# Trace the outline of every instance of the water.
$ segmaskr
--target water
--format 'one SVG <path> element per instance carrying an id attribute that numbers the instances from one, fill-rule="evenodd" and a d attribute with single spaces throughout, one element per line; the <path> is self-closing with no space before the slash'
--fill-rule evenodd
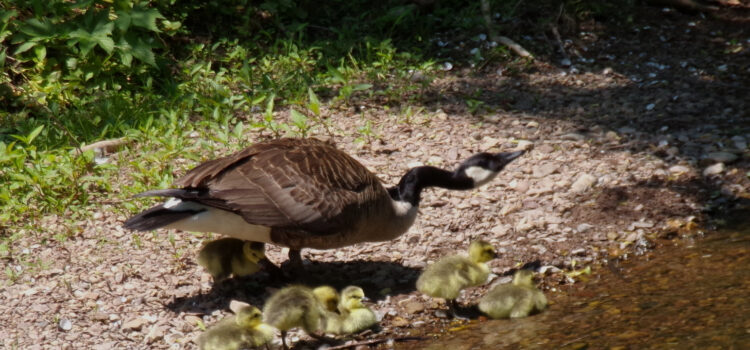
<path id="1" fill-rule="evenodd" d="M 480 349 L 716 349 L 750 349 L 750 225 L 737 231 L 710 234 L 709 238 L 692 242 L 680 241 L 673 247 L 661 247 L 644 255 L 608 268 L 600 268 L 588 282 L 575 284 L 558 293 L 546 293 L 553 304 L 543 313 L 522 319 L 473 322 L 457 331 L 445 330 L 436 339 L 427 342 L 397 344 L 397 349 L 446 349 L 457 350 Z"/>

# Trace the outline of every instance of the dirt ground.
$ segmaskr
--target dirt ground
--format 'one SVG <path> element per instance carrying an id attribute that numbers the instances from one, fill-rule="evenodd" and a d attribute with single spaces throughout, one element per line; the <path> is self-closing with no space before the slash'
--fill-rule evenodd
<path id="1" fill-rule="evenodd" d="M 445 255 L 464 251 L 471 239 L 482 238 L 496 246 L 500 257 L 489 264 L 501 279 L 523 264 L 533 264 L 545 271 L 543 285 L 547 293 L 558 293 L 558 285 L 576 282 L 566 272 L 619 259 L 637 259 L 641 251 L 655 249 L 668 240 L 694 236 L 722 223 L 723 212 L 747 205 L 750 194 L 750 25 L 750 1 L 741 1 L 708 15 L 644 6 L 632 26 L 615 26 L 593 21 L 580 23 L 575 31 L 561 33 L 571 65 L 567 65 L 561 53 L 527 64 L 503 65 L 491 62 L 476 69 L 456 64 L 426 87 L 424 110 L 406 120 L 403 113 L 365 102 L 358 108 L 326 111 L 337 135 L 334 142 L 379 175 L 386 185 L 395 184 L 409 167 L 427 164 L 451 168 L 475 152 L 527 148 L 529 152 L 508 166 L 498 178 L 479 190 L 460 192 L 429 189 L 424 195 L 417 222 L 406 234 L 391 242 L 363 244 L 336 250 L 304 250 L 309 276 L 296 282 L 341 287 L 351 284 L 363 286 L 381 320 L 380 329 L 355 336 L 355 340 L 384 340 L 418 334 L 436 325 L 456 326 L 444 316 L 445 304 L 415 292 L 414 282 L 423 267 Z M 239 300 L 260 306 L 270 293 L 284 285 L 264 273 L 213 285 L 210 277 L 196 262 L 196 252 L 208 235 L 172 232 L 174 240 L 165 239 L 169 232 L 131 233 L 120 227 L 126 216 L 115 201 L 105 203 L 80 224 L 82 233 L 64 242 L 40 239 L 60 228 L 61 218 L 49 217 L 38 232 L 27 232 L 12 250 L 22 255 L 1 261 L 2 268 L 19 269 L 18 259 L 50 262 L 32 271 L 25 271 L 16 282 L 0 282 L 0 338 L 7 349 L 139 349 L 194 348 L 201 322 L 208 325 L 229 314 L 229 300 Z M 368 145 L 355 142 L 356 130 L 364 125 L 364 117 L 373 121 L 374 134 Z M 467 290 L 459 301 L 471 305 L 486 291 L 486 286 Z M 296 350 L 318 346 L 300 333 L 291 334 Z M 285 261 L 285 251 L 271 246 L 268 255 L 276 264 Z M 483 103 L 478 110 L 471 111 L 465 100 L 470 97 Z M 264 135 L 249 133 L 248 139 L 261 139 Z"/>

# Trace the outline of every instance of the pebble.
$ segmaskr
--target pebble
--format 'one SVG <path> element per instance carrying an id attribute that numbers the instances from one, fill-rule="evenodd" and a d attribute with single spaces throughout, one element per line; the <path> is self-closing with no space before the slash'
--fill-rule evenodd
<path id="1" fill-rule="evenodd" d="M 524 140 L 519 140 L 515 149 L 516 150 L 529 150 L 533 148 L 534 148 L 534 144 L 532 141 Z"/>
<path id="2" fill-rule="evenodd" d="M 554 163 L 544 163 L 546 164 L 537 165 L 533 167 L 532 172 L 532 176 L 536 178 L 540 178 L 545 177 L 554 173 L 559 169 L 559 165 Z"/>
<path id="3" fill-rule="evenodd" d="M 709 176 L 721 174 L 725 169 L 725 167 L 723 163 L 717 163 L 712 165 L 705 168 L 702 172 L 703 176 Z"/>
<path id="4" fill-rule="evenodd" d="M 582 141 L 586 139 L 585 135 L 578 133 L 568 133 L 563 135 L 562 136 L 561 134 L 560 139 L 564 140 L 573 141 Z"/>
<path id="5" fill-rule="evenodd" d="M 730 139 L 733 141 L 735 148 L 739 149 L 740 150 L 745 150 L 748 146 L 747 147 L 747 142 L 745 138 L 741 136 L 734 136 Z"/>
<path id="6" fill-rule="evenodd" d="M 690 172 L 690 168 L 686 166 L 682 165 L 674 165 L 668 169 L 670 173 L 677 174 L 689 173 Z"/>
<path id="7" fill-rule="evenodd" d="M 705 155 L 702 159 L 717 163 L 730 163 L 735 161 L 738 157 L 736 154 L 728 152 L 721 151 L 717 152 L 712 152 Z"/>
<path id="8" fill-rule="evenodd" d="M 596 182 L 597 178 L 589 174 L 585 173 L 580 175 L 576 181 L 571 185 L 571 191 L 575 193 L 580 193 L 585 191 L 589 188 Z"/>
<path id="9" fill-rule="evenodd" d="M 580 232 L 585 232 L 594 227 L 593 225 L 586 223 L 582 223 L 577 226 L 577 231 Z"/>
<path id="10" fill-rule="evenodd" d="M 64 318 L 60 320 L 58 324 L 58 328 L 63 331 L 68 331 L 72 329 L 72 321 L 71 321 L 68 319 Z"/>

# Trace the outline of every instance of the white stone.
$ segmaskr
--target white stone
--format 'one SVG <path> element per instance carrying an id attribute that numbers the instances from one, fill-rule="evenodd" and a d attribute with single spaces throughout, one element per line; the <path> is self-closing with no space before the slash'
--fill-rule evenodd
<path id="1" fill-rule="evenodd" d="M 585 173 L 580 175 L 576 181 L 571 185 L 571 191 L 575 193 L 580 193 L 585 191 L 591 187 L 597 180 L 597 178 L 589 174 Z"/>
<path id="2" fill-rule="evenodd" d="M 723 163 L 717 163 L 707 167 L 703 170 L 703 176 L 708 176 L 717 175 L 725 171 L 725 167 Z"/>

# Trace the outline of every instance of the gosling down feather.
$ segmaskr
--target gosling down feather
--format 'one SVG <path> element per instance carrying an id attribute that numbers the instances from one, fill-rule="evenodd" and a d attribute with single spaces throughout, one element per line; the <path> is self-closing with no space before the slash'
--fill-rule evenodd
<path id="1" fill-rule="evenodd" d="M 360 287 L 354 286 L 348 286 L 341 291 L 341 301 L 338 307 L 340 314 L 332 313 L 328 313 L 326 328 L 326 333 L 341 335 L 352 334 L 360 332 L 372 327 L 378 322 L 375 313 L 364 305 L 362 302 L 365 297 L 364 291 Z"/>
<path id="2" fill-rule="evenodd" d="M 263 308 L 264 322 L 280 330 L 283 347 L 287 348 L 285 340 L 287 331 L 293 328 L 298 327 L 302 328 L 307 334 L 315 337 L 319 331 L 324 331 L 325 324 L 324 324 L 327 313 L 326 305 L 328 299 L 327 292 L 331 290 L 335 293 L 333 288 L 326 286 L 319 287 L 313 290 L 304 286 L 292 285 L 281 289 L 268 298 Z"/>
<path id="3" fill-rule="evenodd" d="M 165 228 L 202 232 L 213 232 L 245 240 L 269 243 L 289 247 L 289 258 L 295 263 L 299 261 L 301 248 L 331 249 L 363 242 L 384 241 L 391 240 L 406 232 L 415 220 L 422 190 L 431 186 L 455 190 L 469 190 L 489 182 L 509 163 L 521 155 L 523 151 L 500 153 L 478 153 L 465 160 L 453 172 L 430 166 L 422 166 L 409 169 L 396 186 L 385 188 L 376 176 L 356 160 L 330 143 L 314 139 L 283 138 L 256 144 L 234 154 L 202 163 L 176 181 L 173 189 L 154 190 L 141 193 L 136 197 L 170 197 L 167 201 L 133 216 L 124 223 L 125 228 L 142 231 Z"/>
<path id="4" fill-rule="evenodd" d="M 198 255 L 198 263 L 206 269 L 212 276 L 215 282 L 221 281 L 232 275 L 240 277 L 254 274 L 260 270 L 259 262 L 265 258 L 264 247 L 264 243 L 244 241 L 234 238 L 223 238 L 209 242 L 203 246 Z"/>
<path id="5" fill-rule="evenodd" d="M 491 289 L 480 301 L 478 306 L 481 312 L 494 319 L 507 318 L 516 318 L 525 317 L 535 312 L 542 311 L 547 305 L 547 300 L 544 294 L 534 286 L 532 281 L 533 275 L 531 271 L 527 270 L 519 270 L 514 275 L 512 283 L 498 285 Z"/>
<path id="6" fill-rule="evenodd" d="M 444 257 L 425 269 L 416 282 L 417 289 L 421 292 L 430 296 L 447 299 L 452 312 L 455 316 L 457 307 L 455 300 L 463 289 L 483 284 L 489 276 L 489 268 L 485 263 L 495 258 L 497 253 L 489 243 L 479 240 L 474 240 L 469 247 L 469 256 L 455 255 Z"/>
<path id="7" fill-rule="evenodd" d="M 259 347 L 265 345 L 273 339 L 275 332 L 273 328 L 262 322 L 262 317 L 261 312 L 258 308 L 251 306 L 246 306 L 239 310 L 237 314 L 226 318 L 220 321 L 215 325 L 211 327 L 198 338 L 199 350 L 233 350 L 242 349 L 250 347 Z"/>

